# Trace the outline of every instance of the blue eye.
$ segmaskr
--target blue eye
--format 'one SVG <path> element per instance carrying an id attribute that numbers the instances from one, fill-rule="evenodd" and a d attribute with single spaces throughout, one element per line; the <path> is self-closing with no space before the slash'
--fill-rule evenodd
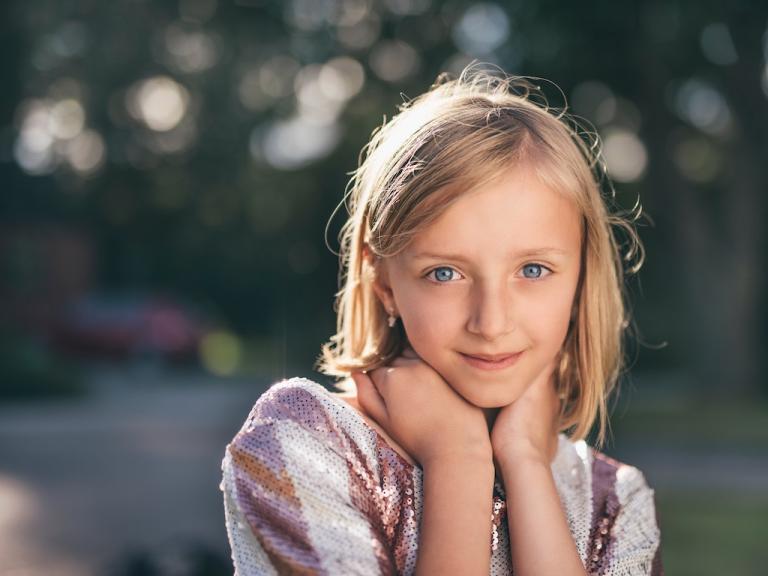
<path id="1" fill-rule="evenodd" d="M 537 279 L 543 276 L 545 271 L 550 271 L 545 266 L 534 263 L 524 265 L 522 271 L 524 277 L 531 279 Z"/>
<path id="2" fill-rule="evenodd" d="M 438 283 L 446 283 L 452 279 L 455 274 L 457 274 L 456 270 L 446 266 L 442 266 L 434 269 L 427 274 L 428 277 L 434 273 L 434 277 Z"/>

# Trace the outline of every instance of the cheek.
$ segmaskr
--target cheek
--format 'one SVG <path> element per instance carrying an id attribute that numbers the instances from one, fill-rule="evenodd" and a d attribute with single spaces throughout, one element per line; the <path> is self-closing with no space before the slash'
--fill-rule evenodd
<path id="1" fill-rule="evenodd" d="M 549 343 L 558 347 L 563 341 L 567 333 L 571 316 L 572 304 L 572 291 L 566 290 L 546 297 L 534 299 L 525 309 L 525 324 L 531 336 L 537 336 L 540 341 Z"/>
<path id="2" fill-rule="evenodd" d="M 444 341 L 446 337 L 454 332 L 457 319 L 456 308 L 445 306 L 434 300 L 421 302 L 414 299 L 409 301 L 407 306 L 402 312 L 402 320 L 410 341 L 413 343 L 417 341 L 425 343 Z"/>
<path id="3" fill-rule="evenodd" d="M 409 287 L 400 291 L 398 302 L 403 324 L 411 344 L 415 347 L 419 344 L 427 347 L 432 343 L 439 343 L 455 332 L 456 326 L 460 319 L 457 312 L 459 308 L 444 295 L 436 294 L 430 290 Z"/>

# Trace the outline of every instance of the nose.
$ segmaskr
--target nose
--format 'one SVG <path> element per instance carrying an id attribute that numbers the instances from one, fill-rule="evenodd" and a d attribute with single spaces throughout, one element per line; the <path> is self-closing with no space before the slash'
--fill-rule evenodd
<path id="1" fill-rule="evenodd" d="M 498 281 L 481 283 L 472 296 L 471 310 L 467 325 L 467 331 L 480 336 L 485 340 L 492 341 L 515 330 L 512 320 L 510 294 L 510 289 L 505 278 Z"/>

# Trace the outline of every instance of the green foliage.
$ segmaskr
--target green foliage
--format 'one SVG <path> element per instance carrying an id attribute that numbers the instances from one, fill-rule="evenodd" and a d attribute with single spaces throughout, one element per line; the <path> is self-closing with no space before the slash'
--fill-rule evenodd
<path id="1" fill-rule="evenodd" d="M 51 175 L 27 175 L 13 162 L 0 163 L 0 176 L 8 193 L 0 196 L 0 215 L 25 222 L 45 218 L 89 231 L 97 250 L 96 284 L 105 289 L 143 288 L 183 294 L 216 307 L 236 331 L 249 334 L 273 333 L 279 325 L 300 336 L 289 345 L 312 351 L 333 332 L 330 298 L 336 289 L 337 261 L 324 244 L 325 223 L 339 202 L 359 152 L 383 117 L 392 117 L 399 103 L 424 91 L 441 71 L 458 68 L 473 58 L 497 64 L 508 73 L 547 78 L 563 89 L 541 82 L 552 107 L 568 105 L 604 135 L 617 128 L 634 130 L 648 153 L 648 170 L 640 180 L 618 184 L 617 204 L 631 206 L 638 195 L 657 226 L 640 232 L 649 249 L 642 285 L 633 296 L 638 323 L 647 343 L 671 342 L 666 351 L 640 349 L 638 368 L 690 366 L 701 384 L 716 389 L 728 380 L 729 389 L 748 398 L 764 386 L 765 360 L 759 353 L 768 335 L 758 321 L 764 286 L 765 173 L 761 168 L 766 139 L 763 38 L 767 13 L 764 2 L 644 3 L 499 3 L 493 13 L 505 20 L 503 41 L 484 54 L 459 40 L 462 17 L 482 5 L 472 2 L 185 2 L 118 0 L 107 3 L 37 1 L 10 3 L 0 46 L 8 64 L 0 107 L 9 145 L 19 136 L 18 124 L 26 103 L 77 99 L 85 117 L 85 127 L 103 138 L 107 160 L 96 173 L 80 174 L 64 160 Z M 363 87 L 337 111 L 338 142 L 329 151 L 300 166 L 280 167 L 253 150 L 262 136 L 310 104 L 308 117 L 334 120 L 315 96 L 300 98 L 300 85 L 321 67 L 341 56 L 364 72 Z M 134 87 L 160 76 L 188 96 L 184 120 L 167 132 L 143 125 L 127 103 Z M 615 96 L 596 114 L 578 108 L 577 87 L 595 81 Z M 381 70 L 403 60 L 375 56 L 395 43 L 415 59 L 411 71 L 396 80 Z M 689 79 L 697 90 L 698 113 L 681 111 L 681 88 Z M 695 122 L 727 117 L 732 127 L 714 132 Z M 282 143 L 285 150 L 299 149 L 305 134 L 299 131 Z M 330 247 L 345 215 L 343 209 L 329 228 Z M 306 318 L 321 315 L 323 322 L 306 331 Z M 373 34 L 368 44 L 354 44 L 368 28 Z M 724 103 L 718 117 L 712 103 Z"/>
<path id="2" fill-rule="evenodd" d="M 64 397 L 81 396 L 87 392 L 83 374 L 75 363 L 60 357 L 49 349 L 33 339 L 23 335 L 11 335 L 5 334 L 0 336 L 0 401 L 32 400 L 50 397 Z"/>

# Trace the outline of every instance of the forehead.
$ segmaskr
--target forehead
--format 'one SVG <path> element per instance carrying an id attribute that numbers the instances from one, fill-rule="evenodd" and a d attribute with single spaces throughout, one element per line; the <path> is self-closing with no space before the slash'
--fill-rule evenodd
<path id="1" fill-rule="evenodd" d="M 572 198 L 543 184 L 532 171 L 524 168 L 515 168 L 504 172 L 495 179 L 467 192 L 461 193 L 435 221 L 417 233 L 405 251 L 406 255 L 412 257 L 423 251 L 460 253 L 477 256 L 550 248 L 567 254 L 579 252 L 581 243 L 581 212 Z"/>

